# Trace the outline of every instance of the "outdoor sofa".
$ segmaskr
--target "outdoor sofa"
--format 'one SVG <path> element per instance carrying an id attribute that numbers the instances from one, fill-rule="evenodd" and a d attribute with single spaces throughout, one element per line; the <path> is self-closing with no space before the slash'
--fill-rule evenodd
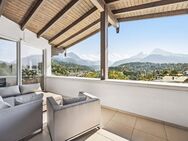
<path id="1" fill-rule="evenodd" d="M 52 141 L 63 141 L 73 139 L 78 136 L 79 136 L 88 131 L 95 128 L 100 127 L 100 119 L 101 111 L 100 100 L 96 97 L 89 94 L 88 93 L 80 92 L 78 97 L 74 98 L 63 98 L 61 106 L 55 101 L 53 97 L 51 97 L 47 98 L 47 123 L 50 134 Z"/>
<path id="2" fill-rule="evenodd" d="M 36 84 L 30 84 L 17 86 L 13 86 L 0 88 L 0 141 L 16 141 L 24 138 L 30 135 L 34 132 L 40 129 L 42 130 L 43 125 L 42 127 L 43 120 L 42 116 L 44 111 L 46 110 L 46 98 L 50 96 L 53 96 L 55 100 L 59 103 L 60 100 L 62 100 L 62 96 L 55 94 L 42 92 L 41 88 L 39 83 Z"/>
<path id="3" fill-rule="evenodd" d="M 42 117 L 43 113 L 42 108 L 42 104 L 43 94 L 35 94 L 34 91 L 38 91 L 39 85 L 37 84 L 33 84 L 35 85 L 29 85 L 23 86 L 25 85 L 19 86 L 15 86 L 0 88 L 0 141 L 17 141 L 26 137 L 30 135 L 34 132 L 38 130 L 42 130 L 43 126 L 42 124 L 43 122 L 43 118 Z"/>

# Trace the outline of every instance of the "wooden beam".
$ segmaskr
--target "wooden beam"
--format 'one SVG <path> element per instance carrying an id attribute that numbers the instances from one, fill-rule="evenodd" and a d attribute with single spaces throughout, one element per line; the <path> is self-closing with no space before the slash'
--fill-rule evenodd
<path id="1" fill-rule="evenodd" d="M 167 5 L 181 2 L 188 1 L 188 0 L 163 0 L 159 1 L 153 2 L 148 3 L 135 6 L 133 6 L 125 8 L 114 10 L 113 9 L 112 13 L 117 14 L 125 13 L 126 12 L 130 12 L 138 10 L 140 10 L 148 8 L 152 8 L 154 7 Z"/>
<path id="2" fill-rule="evenodd" d="M 5 1 L 7 0 L 0 0 L 0 18 L 3 13 L 3 12 L 5 5 Z"/>
<path id="3" fill-rule="evenodd" d="M 87 12 L 82 16 L 75 21 L 64 29 L 57 34 L 49 40 L 49 43 L 53 43 L 52 42 L 63 34 L 70 29 L 80 22 L 84 19 L 89 16 L 98 9 L 95 7 L 92 8 L 92 9 Z"/>
<path id="4" fill-rule="evenodd" d="M 121 1 L 119 0 L 106 0 L 104 1 L 108 4 L 110 4 Z"/>
<path id="5" fill-rule="evenodd" d="M 44 26 L 37 34 L 38 37 L 42 36 L 42 34 L 44 34 L 51 26 L 65 14 L 70 8 L 76 4 L 79 0 L 72 0 L 58 13 Z"/>
<path id="6" fill-rule="evenodd" d="M 99 32 L 101 30 L 99 29 L 96 30 L 92 32 L 86 36 L 80 39 L 65 47 L 62 47 L 66 49 L 82 41 L 95 34 Z"/>
<path id="7" fill-rule="evenodd" d="M 21 28 L 23 31 L 26 25 L 29 21 L 31 18 L 36 12 L 39 8 L 43 1 L 44 0 L 39 0 L 35 1 L 35 4 L 34 4 L 30 7 L 28 11 L 25 15 L 21 23 Z"/>
<path id="8" fill-rule="evenodd" d="M 66 42 L 77 36 L 87 30 L 100 22 L 100 19 L 99 19 L 94 22 L 90 24 L 84 28 L 80 30 L 71 36 L 64 40 L 58 44 L 53 47 L 59 48 L 57 47 L 59 47 Z"/>
<path id="9" fill-rule="evenodd" d="M 105 11 L 101 12 L 101 22 L 100 22 L 101 24 L 100 31 L 101 29 L 100 33 L 101 31 L 100 39 L 101 45 L 100 60 L 101 64 L 100 65 L 101 69 L 100 70 L 101 80 L 109 79 L 108 78 L 108 10 L 106 5 L 104 6 L 104 10 Z"/>
<path id="10" fill-rule="evenodd" d="M 54 56 L 60 54 L 58 53 L 62 53 L 66 50 L 63 48 L 58 48 L 52 47 L 51 50 L 51 56 Z"/>
<path id="11" fill-rule="evenodd" d="M 90 0 L 93 4 L 94 5 L 97 7 L 100 12 L 103 12 L 104 10 L 105 4 L 107 8 L 108 18 L 109 23 L 115 27 L 115 28 L 119 28 L 119 24 L 117 19 L 116 18 L 116 17 L 112 12 L 109 6 L 107 6 L 106 2 L 103 0 Z"/>
<path id="12" fill-rule="evenodd" d="M 188 14 L 188 9 L 183 9 L 181 10 L 177 10 L 165 12 L 163 12 L 152 14 L 143 15 L 130 17 L 125 18 L 121 18 L 117 20 L 120 22 L 124 22 L 138 20 L 146 19 L 155 18 L 163 17 L 170 16 L 175 16 L 184 14 Z"/>

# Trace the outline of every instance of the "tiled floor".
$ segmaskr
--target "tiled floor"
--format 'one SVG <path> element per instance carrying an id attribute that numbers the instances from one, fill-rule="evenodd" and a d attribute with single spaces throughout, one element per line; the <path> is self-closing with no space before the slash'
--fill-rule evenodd
<path id="1" fill-rule="evenodd" d="M 102 118 L 101 122 L 102 128 L 99 130 L 94 130 L 75 139 L 72 141 L 188 141 L 188 131 L 179 129 L 172 127 L 166 125 L 162 123 L 159 123 L 136 117 L 123 113 L 103 108 L 102 109 L 101 118 Z M 28 141 L 51 141 L 50 138 L 49 133 L 46 127 L 46 113 L 44 113 L 44 132 L 35 136 L 31 139 Z"/>

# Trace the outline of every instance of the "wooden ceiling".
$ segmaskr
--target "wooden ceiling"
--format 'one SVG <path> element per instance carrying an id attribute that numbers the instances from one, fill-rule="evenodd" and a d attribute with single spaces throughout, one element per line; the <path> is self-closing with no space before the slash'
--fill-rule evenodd
<path id="1" fill-rule="evenodd" d="M 38 37 L 43 37 L 48 40 L 51 45 L 58 48 L 60 47 L 67 48 L 79 42 L 96 33 L 100 30 L 100 10 L 93 3 L 94 0 L 0 0 L 0 14 L 15 22 L 19 24 L 21 29 L 27 29 L 37 34 Z M 119 22 L 137 20 L 151 18 L 184 14 L 188 14 L 188 0 L 105 0 L 105 4 L 109 7 L 112 13 Z"/>

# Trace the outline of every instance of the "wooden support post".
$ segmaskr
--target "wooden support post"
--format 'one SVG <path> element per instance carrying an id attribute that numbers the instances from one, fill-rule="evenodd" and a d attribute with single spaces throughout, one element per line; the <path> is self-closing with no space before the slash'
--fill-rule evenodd
<path id="1" fill-rule="evenodd" d="M 2 16 L 5 5 L 5 0 L 0 0 L 0 18 Z"/>
<path id="2" fill-rule="evenodd" d="M 100 72 L 101 70 L 101 80 L 109 79 L 108 78 L 108 10 L 105 4 L 104 9 L 104 10 L 105 11 L 101 12 L 101 29 L 100 27 L 101 33 L 100 38 L 101 42 L 100 40 L 101 44 L 101 68 Z"/>

